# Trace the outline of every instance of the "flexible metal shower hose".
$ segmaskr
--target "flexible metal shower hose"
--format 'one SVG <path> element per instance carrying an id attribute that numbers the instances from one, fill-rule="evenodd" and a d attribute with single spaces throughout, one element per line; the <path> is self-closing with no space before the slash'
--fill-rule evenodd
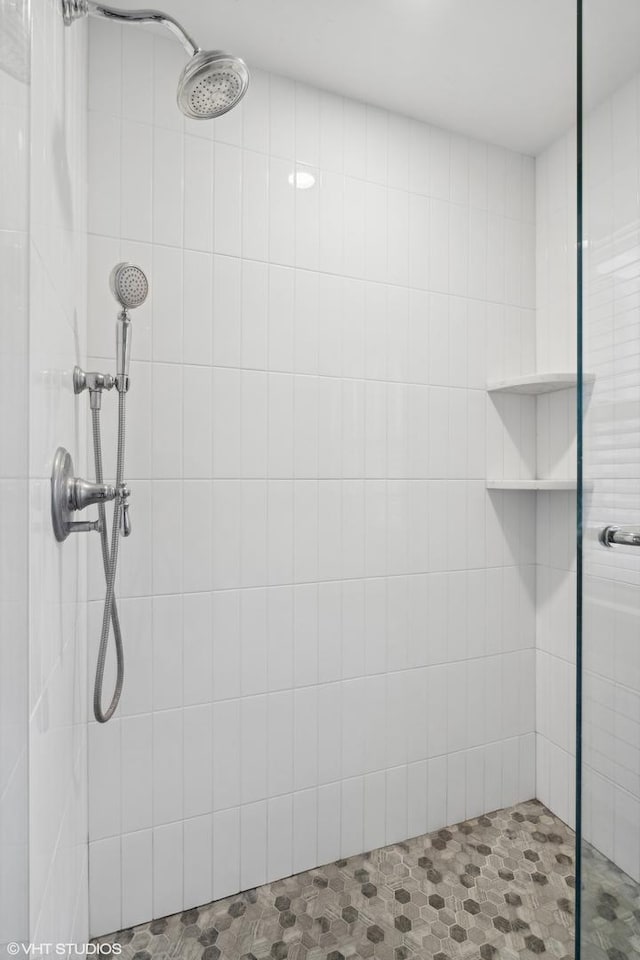
<path id="1" fill-rule="evenodd" d="M 99 517 L 101 524 L 100 532 L 102 553 L 106 584 L 106 593 L 96 671 L 93 702 L 95 720 L 101 723 L 107 722 L 112 716 L 118 705 L 122 691 L 124 676 L 124 664 L 122 635 L 114 592 L 118 555 L 122 506 L 120 491 L 123 483 L 124 467 L 126 398 L 125 391 L 118 391 L 118 429 L 116 479 L 116 488 L 118 495 L 114 503 L 114 507 L 110 550 L 106 526 L 106 514 L 104 504 L 98 504 Z M 104 675 L 110 627 L 113 623 L 117 665 L 117 674 L 114 692 L 108 708 L 103 712 L 102 705 L 102 698 Z M 103 472 L 100 415 L 100 411 L 92 408 L 92 427 L 96 482 L 103 483 Z"/>

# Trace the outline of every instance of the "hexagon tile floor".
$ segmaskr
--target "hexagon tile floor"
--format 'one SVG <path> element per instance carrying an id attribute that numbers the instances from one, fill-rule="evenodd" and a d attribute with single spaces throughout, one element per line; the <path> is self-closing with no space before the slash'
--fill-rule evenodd
<path id="1" fill-rule="evenodd" d="M 536 800 L 505 810 L 494 812 L 435 833 L 330 864 L 202 907 L 99 939 L 101 943 L 120 942 L 124 960 L 314 960 L 346 960 L 357 958 L 448 960 L 517 960 L 545 954 L 549 957 L 570 960 L 573 954 L 573 833 Z"/>
<path id="2" fill-rule="evenodd" d="M 586 844 L 583 849 L 583 888 L 582 911 L 583 921 L 582 954 L 583 960 L 631 960 L 640 956 L 640 886 L 603 855 Z"/>

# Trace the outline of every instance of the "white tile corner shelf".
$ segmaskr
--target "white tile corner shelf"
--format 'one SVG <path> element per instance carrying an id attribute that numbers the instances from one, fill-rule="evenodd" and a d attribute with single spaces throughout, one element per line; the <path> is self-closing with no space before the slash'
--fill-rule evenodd
<path id="1" fill-rule="evenodd" d="M 577 489 L 577 483 L 576 479 L 563 480 L 545 479 L 532 479 L 494 480 L 488 479 L 486 482 L 487 489 L 502 490 L 543 491 L 569 491 Z"/>
<path id="2" fill-rule="evenodd" d="M 489 382 L 486 389 L 490 393 L 511 393 L 531 395 L 538 395 L 576 387 L 578 378 L 577 372 L 560 372 L 558 373 L 545 373 L 527 374 L 502 380 Z M 593 374 L 583 374 L 584 383 L 592 383 L 595 378 Z"/>

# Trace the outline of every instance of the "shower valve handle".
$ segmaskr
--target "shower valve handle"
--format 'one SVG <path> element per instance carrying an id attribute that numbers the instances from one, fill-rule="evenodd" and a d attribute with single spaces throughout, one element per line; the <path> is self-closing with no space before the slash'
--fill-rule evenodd
<path id="1" fill-rule="evenodd" d="M 120 528 L 122 536 L 126 537 L 130 536 L 132 529 L 129 512 L 129 504 L 128 499 L 130 495 L 130 490 L 124 482 L 119 488 L 118 498 L 122 507 L 120 521 Z"/>
<path id="2" fill-rule="evenodd" d="M 80 478 L 75 478 L 69 488 L 69 502 L 71 509 L 77 511 L 85 509 L 88 506 L 95 504 L 104 503 L 115 499 L 116 495 L 116 489 L 112 486 L 107 484 L 90 482 Z"/>
<path id="3" fill-rule="evenodd" d="M 51 478 L 51 515 L 54 534 L 58 542 L 62 542 L 72 533 L 100 531 L 101 527 L 100 521 L 74 521 L 74 514 L 92 504 L 104 503 L 116 498 L 116 488 L 106 484 L 92 483 L 75 476 L 73 461 L 67 450 L 59 447 L 54 457 Z"/>
<path id="4" fill-rule="evenodd" d="M 132 531 L 132 527 L 129 512 L 129 505 L 126 501 L 123 506 L 122 513 L 121 525 L 122 533 L 123 537 L 129 537 Z"/>

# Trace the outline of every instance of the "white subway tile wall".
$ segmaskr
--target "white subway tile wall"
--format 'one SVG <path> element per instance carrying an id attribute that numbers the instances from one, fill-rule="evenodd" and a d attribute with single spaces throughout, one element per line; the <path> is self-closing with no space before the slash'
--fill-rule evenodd
<path id="1" fill-rule="evenodd" d="M 86 364 L 86 289 L 87 29 L 81 24 L 71 32 L 65 28 L 57 0 L 44 0 L 30 9 L 31 61 L 29 203 L 22 208 L 29 211 L 29 369 L 28 373 L 29 461 L 29 885 L 29 938 L 33 943 L 86 942 L 88 934 L 87 793 L 86 637 L 87 621 L 86 549 L 83 537 L 71 538 L 62 548 L 53 537 L 50 518 L 50 477 L 52 460 L 58 444 L 69 448 L 79 473 L 86 475 L 86 407 L 74 398 L 72 382 L 73 363 Z"/>
<path id="2" fill-rule="evenodd" d="M 0 56 L 0 162 L 4 171 L 0 188 L 0 283 L 4 306 L 0 320 L 0 408 L 12 414 L 1 417 L 0 438 L 3 454 L 0 464 L 0 570 L 0 632 L 2 636 L 2 668 L 0 672 L 0 801 L 0 883 L 0 951 L 9 942 L 29 942 L 28 891 L 29 824 L 28 744 L 29 720 L 28 675 L 28 522 L 29 518 L 28 445 L 28 396 L 29 244 L 27 202 L 29 186 L 29 50 L 16 44 L 4 47 Z M 15 36 L 28 36 L 27 11 L 0 0 L 0 15 L 5 29 Z"/>
<path id="3" fill-rule="evenodd" d="M 106 281 L 116 259 L 136 260 L 150 274 L 151 299 L 135 313 L 128 449 L 134 535 L 123 544 L 119 582 L 128 671 L 120 715 L 106 727 L 90 726 L 91 933 L 98 934 L 161 915 L 535 795 L 535 660 L 536 508 L 533 496 L 485 489 L 485 476 L 532 476 L 535 468 L 535 407 L 526 400 L 487 401 L 486 379 L 535 370 L 535 161 L 256 70 L 242 107 L 213 123 L 185 122 L 174 104 L 182 54 L 170 41 L 95 21 L 90 26 L 89 141 L 89 356 L 98 369 L 112 365 L 114 312 Z M 89 683 L 93 675 L 103 584 L 96 542 L 89 557 L 90 626 Z M 107 396 L 105 442 L 110 457 L 115 418 Z"/>

